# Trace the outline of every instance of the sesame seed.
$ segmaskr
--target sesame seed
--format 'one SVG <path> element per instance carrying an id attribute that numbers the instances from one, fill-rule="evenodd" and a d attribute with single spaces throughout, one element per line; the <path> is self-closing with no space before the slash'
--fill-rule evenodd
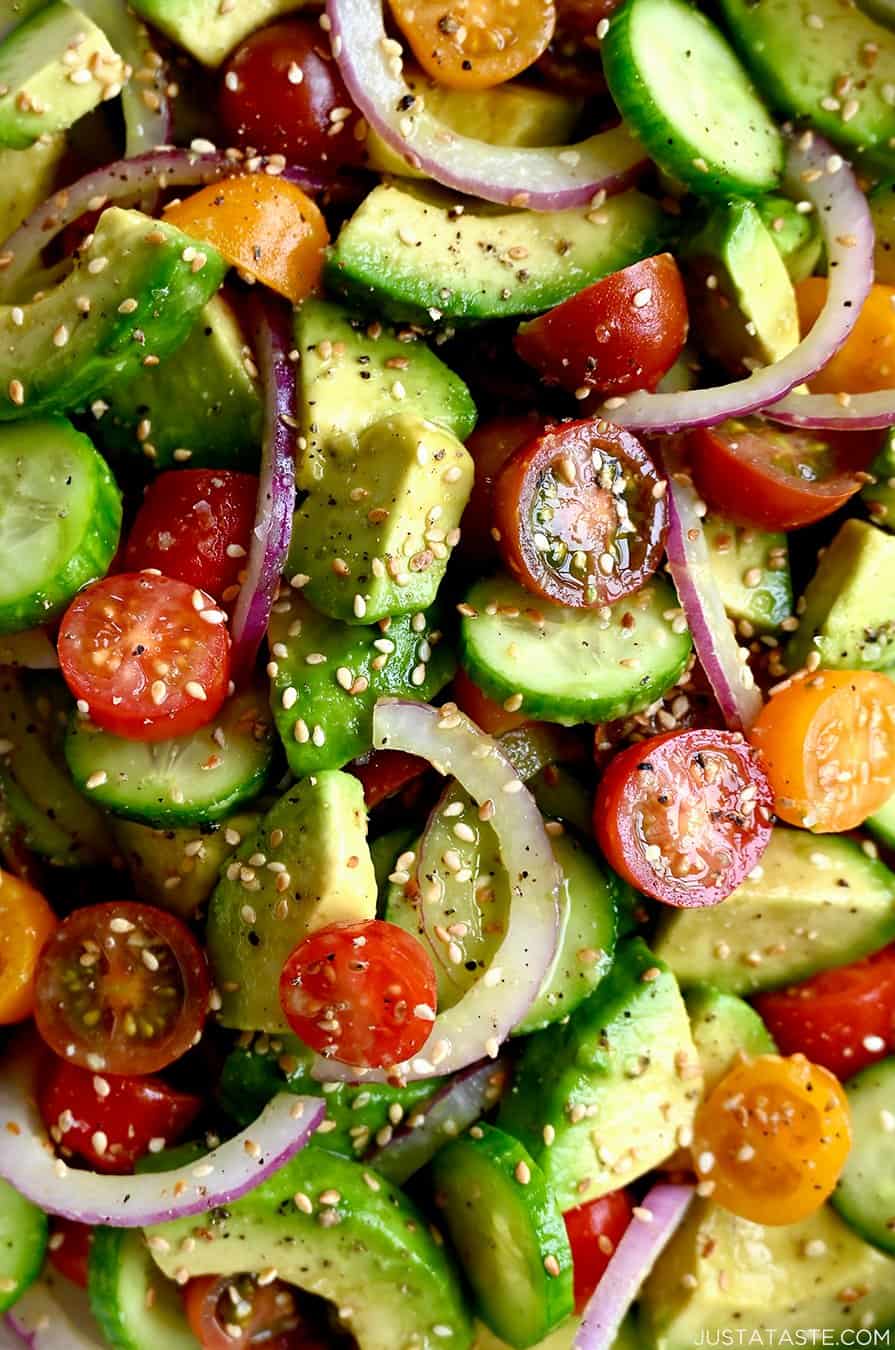
<path id="1" fill-rule="evenodd" d="M 92 790 L 104 786 L 108 780 L 108 776 L 106 770 L 97 770 L 88 777 L 85 785 L 88 790 Z"/>
<path id="2" fill-rule="evenodd" d="M 555 1255 L 551 1254 L 544 1258 L 543 1264 L 546 1271 L 551 1277 L 557 1277 L 560 1273 L 560 1268 L 559 1263 Z"/>
<path id="3" fill-rule="evenodd" d="M 188 681 L 185 686 L 185 692 L 191 697 L 199 701 L 206 701 L 207 695 L 204 687 L 199 681 Z"/>
<path id="4" fill-rule="evenodd" d="M 633 1217 L 637 1220 L 644 1223 L 652 1223 L 654 1218 L 653 1212 L 649 1209 L 642 1206 L 633 1206 L 632 1211 Z"/>
<path id="5" fill-rule="evenodd" d="M 9 399 L 18 406 L 24 405 L 25 400 L 25 392 L 24 387 L 21 381 L 17 379 L 13 379 L 9 382 L 8 389 Z"/>

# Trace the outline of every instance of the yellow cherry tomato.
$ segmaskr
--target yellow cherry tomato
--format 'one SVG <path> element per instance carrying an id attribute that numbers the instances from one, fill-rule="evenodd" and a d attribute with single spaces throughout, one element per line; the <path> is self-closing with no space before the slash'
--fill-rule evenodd
<path id="1" fill-rule="evenodd" d="M 556 24 L 556 11 L 552 0 L 467 0 L 391 0 L 392 14 L 423 69 L 438 83 L 452 88 L 483 89 L 505 82 L 532 65 L 546 50 L 553 36 Z"/>
<path id="2" fill-rule="evenodd" d="M 789 1225 L 815 1212 L 832 1193 L 850 1151 L 852 1136 L 848 1100 L 836 1076 L 798 1054 L 788 1058 L 768 1054 L 742 1062 L 724 1077 L 699 1110 L 694 1127 L 693 1157 L 700 1180 L 712 1184 L 712 1199 L 736 1215 L 767 1226 Z"/>
<path id="3" fill-rule="evenodd" d="M 796 678 L 767 701 L 749 734 L 750 741 L 761 752 L 762 762 L 775 796 L 775 812 L 785 821 L 821 833 L 845 831 L 857 827 L 895 793 L 895 682 L 878 672 L 821 670 Z"/>
<path id="4" fill-rule="evenodd" d="M 34 1000 L 34 975 L 39 955 L 45 943 L 58 926 L 58 920 L 43 896 L 33 887 L 9 873 L 0 870 L 0 1024 L 6 1025 L 24 1020 L 32 1013 Z"/>
<path id="5" fill-rule="evenodd" d="M 190 235 L 215 247 L 231 264 L 296 304 L 319 287 L 329 236 L 325 222 L 317 206 L 299 187 L 281 178 L 252 173 L 213 184 L 173 204 L 165 210 L 165 219 Z"/>
<path id="6" fill-rule="evenodd" d="M 857 394 L 895 387 L 895 287 L 878 283 L 873 285 L 849 337 L 832 359 L 808 383 L 812 393 Z M 813 325 L 826 299 L 828 282 L 826 277 L 810 277 L 797 284 L 796 293 L 801 332 L 803 336 Z"/>

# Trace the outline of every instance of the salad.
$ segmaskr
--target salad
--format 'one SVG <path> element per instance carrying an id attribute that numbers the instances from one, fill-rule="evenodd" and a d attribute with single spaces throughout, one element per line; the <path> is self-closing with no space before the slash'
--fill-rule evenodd
<path id="1" fill-rule="evenodd" d="M 895 1329 L 895 526 L 895 15 L 889 0 L 718 0 L 257 0 L 11 0 L 0 4 L 0 892 L 0 1345 L 38 1350 L 528 1350 L 685 1350 L 702 1344 L 886 1345 Z"/>

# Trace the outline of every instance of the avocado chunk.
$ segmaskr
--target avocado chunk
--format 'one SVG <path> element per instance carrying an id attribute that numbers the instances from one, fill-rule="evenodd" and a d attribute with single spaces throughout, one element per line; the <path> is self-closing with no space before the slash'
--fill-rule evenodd
<path id="1" fill-rule="evenodd" d="M 148 1236 L 165 1239 L 150 1246 L 155 1260 L 166 1276 L 185 1271 L 191 1277 L 207 1274 L 230 1275 L 249 1270 L 275 1269 L 281 1279 L 331 1301 L 344 1328 L 354 1336 L 360 1350 L 433 1350 L 446 1344 L 453 1350 L 471 1350 L 472 1324 L 459 1279 L 441 1241 L 436 1241 L 424 1217 L 398 1189 L 364 1166 L 316 1148 L 305 1148 L 268 1180 L 227 1208 L 146 1229 Z M 319 1202 L 328 1191 L 338 1195 L 336 1204 Z"/>
<path id="2" fill-rule="evenodd" d="M 475 464 L 463 445 L 450 432 L 413 413 L 397 413 L 375 423 L 360 435 L 356 460 L 335 465 L 307 495 L 295 512 L 287 572 L 309 578 L 303 585 L 308 601 L 324 614 L 353 623 L 378 621 L 387 617 L 426 609 L 434 600 L 452 549 L 459 540 L 459 522 L 472 488 Z"/>
<path id="3" fill-rule="evenodd" d="M 568 1319 L 531 1350 L 575 1350 L 575 1342 L 580 1326 L 580 1321 L 576 1316 Z M 644 1350 L 634 1315 L 628 1314 L 612 1344 L 611 1350 Z M 475 1340 L 473 1350 L 510 1350 L 506 1343 L 498 1338 L 484 1323 L 477 1323 Z"/>
<path id="4" fill-rule="evenodd" d="M 303 9 L 311 0 L 238 0 L 233 5 L 219 0 L 133 0 L 132 9 L 202 63 L 211 67 L 219 66 L 239 43 L 252 32 L 282 15 Z"/>
<path id="5" fill-rule="evenodd" d="M 692 327 L 706 353 L 737 374 L 779 361 L 799 344 L 800 334 L 795 294 L 786 266 L 756 204 L 750 201 L 735 198 L 713 208 L 701 230 L 685 245 L 685 279 Z"/>
<path id="6" fill-rule="evenodd" d="M 822 239 L 815 215 L 798 211 L 796 203 L 786 197 L 770 194 L 758 200 L 755 205 L 783 261 L 791 281 L 795 285 L 812 274 L 820 260 L 823 250 Z"/>
<path id="7" fill-rule="evenodd" d="M 0 149 L 0 238 L 5 240 L 21 225 L 28 215 L 49 197 L 55 185 L 57 172 L 67 148 L 66 137 L 61 133 L 36 142 L 26 150 Z"/>
<path id="8" fill-rule="evenodd" d="M 122 60 L 110 45 L 104 33 L 85 14 L 63 0 L 55 0 L 18 25 L 0 45 L 0 145 L 22 150 L 41 138 L 65 130 L 100 103 L 120 91 L 125 72 Z"/>
<path id="9" fill-rule="evenodd" d="M 734 995 L 728 994 L 709 984 L 700 984 L 688 991 L 685 1000 L 693 1037 L 703 1074 L 705 1096 L 709 1097 L 717 1085 L 735 1065 L 741 1053 L 751 1056 L 776 1053 L 777 1048 L 761 1017 L 748 1003 Z"/>
<path id="10" fill-rule="evenodd" d="M 399 406 L 451 431 L 462 442 L 468 438 L 476 424 L 476 407 L 464 382 L 423 343 L 408 332 L 399 337 L 377 320 L 366 324 L 336 304 L 310 297 L 295 312 L 295 345 L 300 354 L 299 375 L 299 418 L 306 446 L 296 472 L 299 489 L 325 483 L 327 467 L 352 461 L 358 453 L 360 435 L 376 422 L 396 412 Z"/>
<path id="11" fill-rule="evenodd" d="M 280 602 L 271 617 L 268 636 L 272 654 L 270 704 L 291 770 L 298 778 L 327 769 L 338 769 L 372 747 L 372 718 L 376 700 L 389 696 L 429 701 L 451 680 L 456 666 L 453 653 L 430 615 L 420 612 L 396 616 L 386 628 L 351 625 L 320 615 L 294 591 Z M 326 659 L 309 662 L 310 656 Z"/>
<path id="12" fill-rule="evenodd" d="M 786 534 L 779 532 L 768 532 L 734 525 L 719 517 L 710 516 L 703 520 L 712 573 L 720 591 L 727 614 L 737 622 L 741 636 L 750 637 L 756 632 L 773 633 L 784 621 L 792 616 L 793 601 Z"/>
<path id="13" fill-rule="evenodd" d="M 198 270 L 182 255 L 194 242 L 180 230 L 135 211 L 111 207 L 102 214 L 89 246 L 79 254 L 71 274 L 41 298 L 24 305 L 0 305 L 0 421 L 67 410 L 84 404 L 117 380 L 133 377 L 145 366 L 173 352 L 187 336 L 201 310 L 221 283 L 227 265 L 213 249 L 204 250 L 205 264 Z"/>
<path id="14" fill-rule="evenodd" d="M 874 524 L 890 532 L 895 534 L 895 436 L 891 427 L 886 433 L 879 452 L 870 467 L 870 471 L 876 481 L 865 485 L 861 492 L 861 498 Z"/>
<path id="15" fill-rule="evenodd" d="M 467 202 L 459 207 L 453 195 L 387 184 L 374 189 L 342 229 L 325 268 L 328 286 L 378 315 L 429 325 L 442 319 L 472 321 L 537 313 L 553 306 L 601 278 L 659 250 L 667 240 L 667 225 L 658 204 L 634 190 L 612 197 L 598 210 L 570 210 L 552 213 L 481 208 Z"/>
<path id="16" fill-rule="evenodd" d="M 816 571 L 804 593 L 804 607 L 798 628 L 787 645 L 786 661 L 790 671 L 803 668 L 810 653 L 818 652 L 822 668 L 886 670 L 895 665 L 895 538 L 867 522 L 851 518 L 844 523 L 820 560 Z"/>
<path id="17" fill-rule="evenodd" d="M 855 1236 L 827 1205 L 806 1220 L 778 1227 L 765 1227 L 735 1216 L 709 1201 L 696 1201 L 646 1281 L 641 1297 L 641 1318 L 647 1344 L 667 1350 L 689 1350 L 698 1343 L 715 1344 L 713 1337 L 734 1327 L 748 1345 L 750 1333 L 773 1332 L 778 1344 L 785 1344 L 784 1334 L 806 1333 L 811 1344 L 811 1329 L 821 1329 L 832 1337 L 829 1344 L 849 1344 L 839 1340 L 842 1332 L 872 1325 L 889 1326 L 895 1317 L 895 1262 Z M 861 1291 L 849 1298 L 848 1290 Z"/>
<path id="18" fill-rule="evenodd" d="M 285 961 L 296 945 L 312 932 L 333 923 L 364 921 L 376 917 L 376 882 L 366 838 L 367 822 L 361 784 L 354 776 L 329 770 L 295 784 L 267 813 L 254 833 L 244 839 L 212 895 L 206 931 L 209 960 L 223 1001 L 219 1019 L 223 1025 L 245 1030 L 289 1031 L 278 997 L 279 976 Z M 271 870 L 270 864 L 283 864 L 286 870 Z"/>
<path id="19" fill-rule="evenodd" d="M 848 963 L 881 949 L 895 937 L 895 874 L 851 839 L 830 834 L 821 839 L 804 831 L 777 826 L 760 864 L 723 904 L 714 908 L 665 911 L 655 938 L 655 953 L 669 965 L 685 988 L 706 980 L 727 993 L 745 994 L 800 981 L 820 971 Z"/>
<path id="20" fill-rule="evenodd" d="M 889 285 L 895 284 L 895 181 L 888 181 L 877 186 L 870 194 L 868 198 L 875 235 L 874 254 L 874 275 L 876 281 Z"/>
<path id="21" fill-rule="evenodd" d="M 613 968 L 594 993 L 568 1019 L 534 1035 L 525 1043 L 510 1091 L 502 1103 L 497 1123 L 524 1143 L 555 1190 L 563 1212 L 631 1182 L 670 1156 L 676 1150 L 678 1132 L 690 1128 L 702 1093 L 702 1076 L 684 1004 L 674 974 L 638 938 L 621 945 Z"/>
<path id="22" fill-rule="evenodd" d="M 107 452 L 125 452 L 147 458 L 158 469 L 182 466 L 257 469 L 262 433 L 262 402 L 252 357 L 233 309 L 221 295 L 214 295 L 198 316 L 190 332 L 174 358 L 141 370 L 138 374 L 103 391 L 103 399 L 91 431 Z"/>
<path id="23" fill-rule="evenodd" d="M 222 821 L 209 823 L 195 828 L 178 827 L 156 828 L 133 821 L 110 817 L 109 824 L 118 847 L 128 867 L 133 888 L 138 897 L 186 919 L 194 919 L 218 882 L 220 870 L 244 837 L 254 833 L 260 819 L 258 811 L 245 811 L 233 815 Z"/>

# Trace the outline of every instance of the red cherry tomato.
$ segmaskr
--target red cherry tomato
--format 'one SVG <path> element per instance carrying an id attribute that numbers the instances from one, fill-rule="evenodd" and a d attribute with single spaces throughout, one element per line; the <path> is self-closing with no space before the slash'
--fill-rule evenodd
<path id="1" fill-rule="evenodd" d="M 471 563 L 491 563 L 497 556 L 496 544 L 492 536 L 494 486 L 499 473 L 512 453 L 545 430 L 545 421 L 539 414 L 495 417 L 478 424 L 465 445 L 474 460 L 475 470 L 473 488 L 462 518 L 460 549 L 464 558 Z"/>
<path id="2" fill-rule="evenodd" d="M 423 1045 L 431 1032 L 436 1006 L 436 978 L 431 958 L 417 939 L 394 924 L 375 920 L 358 923 L 335 924 L 313 933 L 296 947 L 284 966 L 280 981 L 280 1002 L 290 1026 L 301 1039 L 320 1054 L 362 1067 L 390 1067 L 411 1058 Z"/>
<path id="3" fill-rule="evenodd" d="M 453 681 L 453 696 L 459 708 L 486 733 L 493 736 L 499 736 L 510 730 L 520 727 L 531 720 L 527 715 L 509 711 L 501 704 L 491 699 L 473 682 L 462 668 L 458 668 Z"/>
<path id="4" fill-rule="evenodd" d="M 739 733 L 700 729 L 657 736 L 632 746 L 613 759 L 599 784 L 594 809 L 594 826 L 597 838 L 612 867 L 638 890 L 668 904 L 685 907 L 717 904 L 729 895 L 759 861 L 770 839 L 773 796 L 755 753 Z"/>
<path id="5" fill-rule="evenodd" d="M 521 446 L 505 463 L 494 488 L 494 521 L 503 560 L 522 585 L 540 597 L 568 606 L 589 607 L 609 604 L 640 588 L 661 562 L 668 511 L 656 467 L 641 443 L 633 435 L 601 419 L 566 423 Z"/>
<path id="6" fill-rule="evenodd" d="M 87 1289 L 89 1252 L 93 1234 L 93 1226 L 54 1216 L 50 1223 L 50 1235 L 48 1247 L 49 1260 L 57 1271 L 70 1281 L 83 1289 Z"/>
<path id="7" fill-rule="evenodd" d="M 104 1077 L 55 1057 L 45 1068 L 39 1088 L 38 1101 L 45 1125 L 60 1148 L 84 1160 L 92 1169 L 106 1173 L 126 1174 L 132 1172 L 135 1162 L 148 1151 L 151 1139 L 160 1139 L 169 1144 L 176 1143 L 199 1113 L 201 1098 L 173 1090 L 161 1079 L 119 1076 Z"/>
<path id="8" fill-rule="evenodd" d="M 329 41 L 315 20 L 298 18 L 266 27 L 253 34 L 236 51 L 225 67 L 220 98 L 220 115 L 226 129 L 238 145 L 250 145 L 263 154 L 282 154 L 291 162 L 308 167 L 336 171 L 345 166 L 361 164 L 365 153 L 362 123 L 331 54 Z"/>
<path id="9" fill-rule="evenodd" d="M 706 501 L 720 513 L 734 522 L 772 530 L 786 530 L 810 524 L 832 514 L 863 486 L 855 472 L 866 469 L 879 447 L 882 432 L 810 432 L 778 427 L 753 417 L 689 431 L 685 442 L 695 482 Z"/>
<path id="10" fill-rule="evenodd" d="M 325 1350 L 325 1342 L 304 1324 L 297 1304 L 295 1290 L 277 1278 L 262 1286 L 254 1274 L 225 1277 L 210 1275 L 191 1279 L 183 1289 L 184 1308 L 190 1328 L 203 1350 L 233 1350 L 234 1344 L 243 1347 L 262 1347 L 266 1350 Z"/>
<path id="11" fill-rule="evenodd" d="M 636 263 L 589 286 L 550 311 L 520 326 L 514 343 L 519 356 L 540 371 L 546 380 L 570 391 L 591 387 L 605 394 L 624 395 L 638 389 L 653 389 L 678 358 L 686 340 L 688 321 L 683 279 L 671 254 L 664 253 Z"/>
<path id="12" fill-rule="evenodd" d="M 154 1073 L 180 1057 L 198 1040 L 207 1014 L 210 984 L 204 952 L 184 923 L 168 912 L 141 903 L 113 902 L 79 908 L 62 923 L 44 948 L 37 967 L 35 1019 L 40 1036 L 60 1058 L 100 1074 L 137 1075 Z"/>
<path id="13" fill-rule="evenodd" d="M 616 1247 L 632 1218 L 632 1202 L 626 1190 L 618 1190 L 600 1197 L 587 1204 L 566 1212 L 563 1217 L 572 1252 L 574 1276 L 575 1312 L 580 1315 L 599 1282 Z"/>
<path id="14" fill-rule="evenodd" d="M 174 579 L 204 591 L 225 604 L 236 598 L 239 572 L 244 569 L 254 521 L 258 484 L 256 475 L 226 470 L 186 470 L 163 472 L 149 486 L 131 528 L 124 557 L 124 569 L 136 572 L 151 567 Z"/>
<path id="15" fill-rule="evenodd" d="M 802 1052 L 806 1057 L 844 1079 L 893 1052 L 895 1048 L 895 947 L 890 946 L 874 955 L 846 966 L 823 972 L 799 984 L 758 996 L 753 1001 L 784 1056 Z"/>
<path id="16" fill-rule="evenodd" d="M 364 789 L 364 797 L 367 808 L 371 809 L 398 793 L 422 777 L 431 767 L 427 761 L 419 757 L 399 751 L 385 750 L 373 750 L 355 761 L 349 768 L 353 775 L 359 779 Z"/>
<path id="17" fill-rule="evenodd" d="M 184 583 L 151 572 L 111 575 L 84 588 L 65 612 L 59 629 L 58 654 L 63 677 L 77 699 L 87 704 L 91 721 L 111 732 L 134 740 L 153 741 L 187 734 L 214 719 L 224 701 L 229 683 L 230 641 L 223 614 L 212 597 Z"/>

